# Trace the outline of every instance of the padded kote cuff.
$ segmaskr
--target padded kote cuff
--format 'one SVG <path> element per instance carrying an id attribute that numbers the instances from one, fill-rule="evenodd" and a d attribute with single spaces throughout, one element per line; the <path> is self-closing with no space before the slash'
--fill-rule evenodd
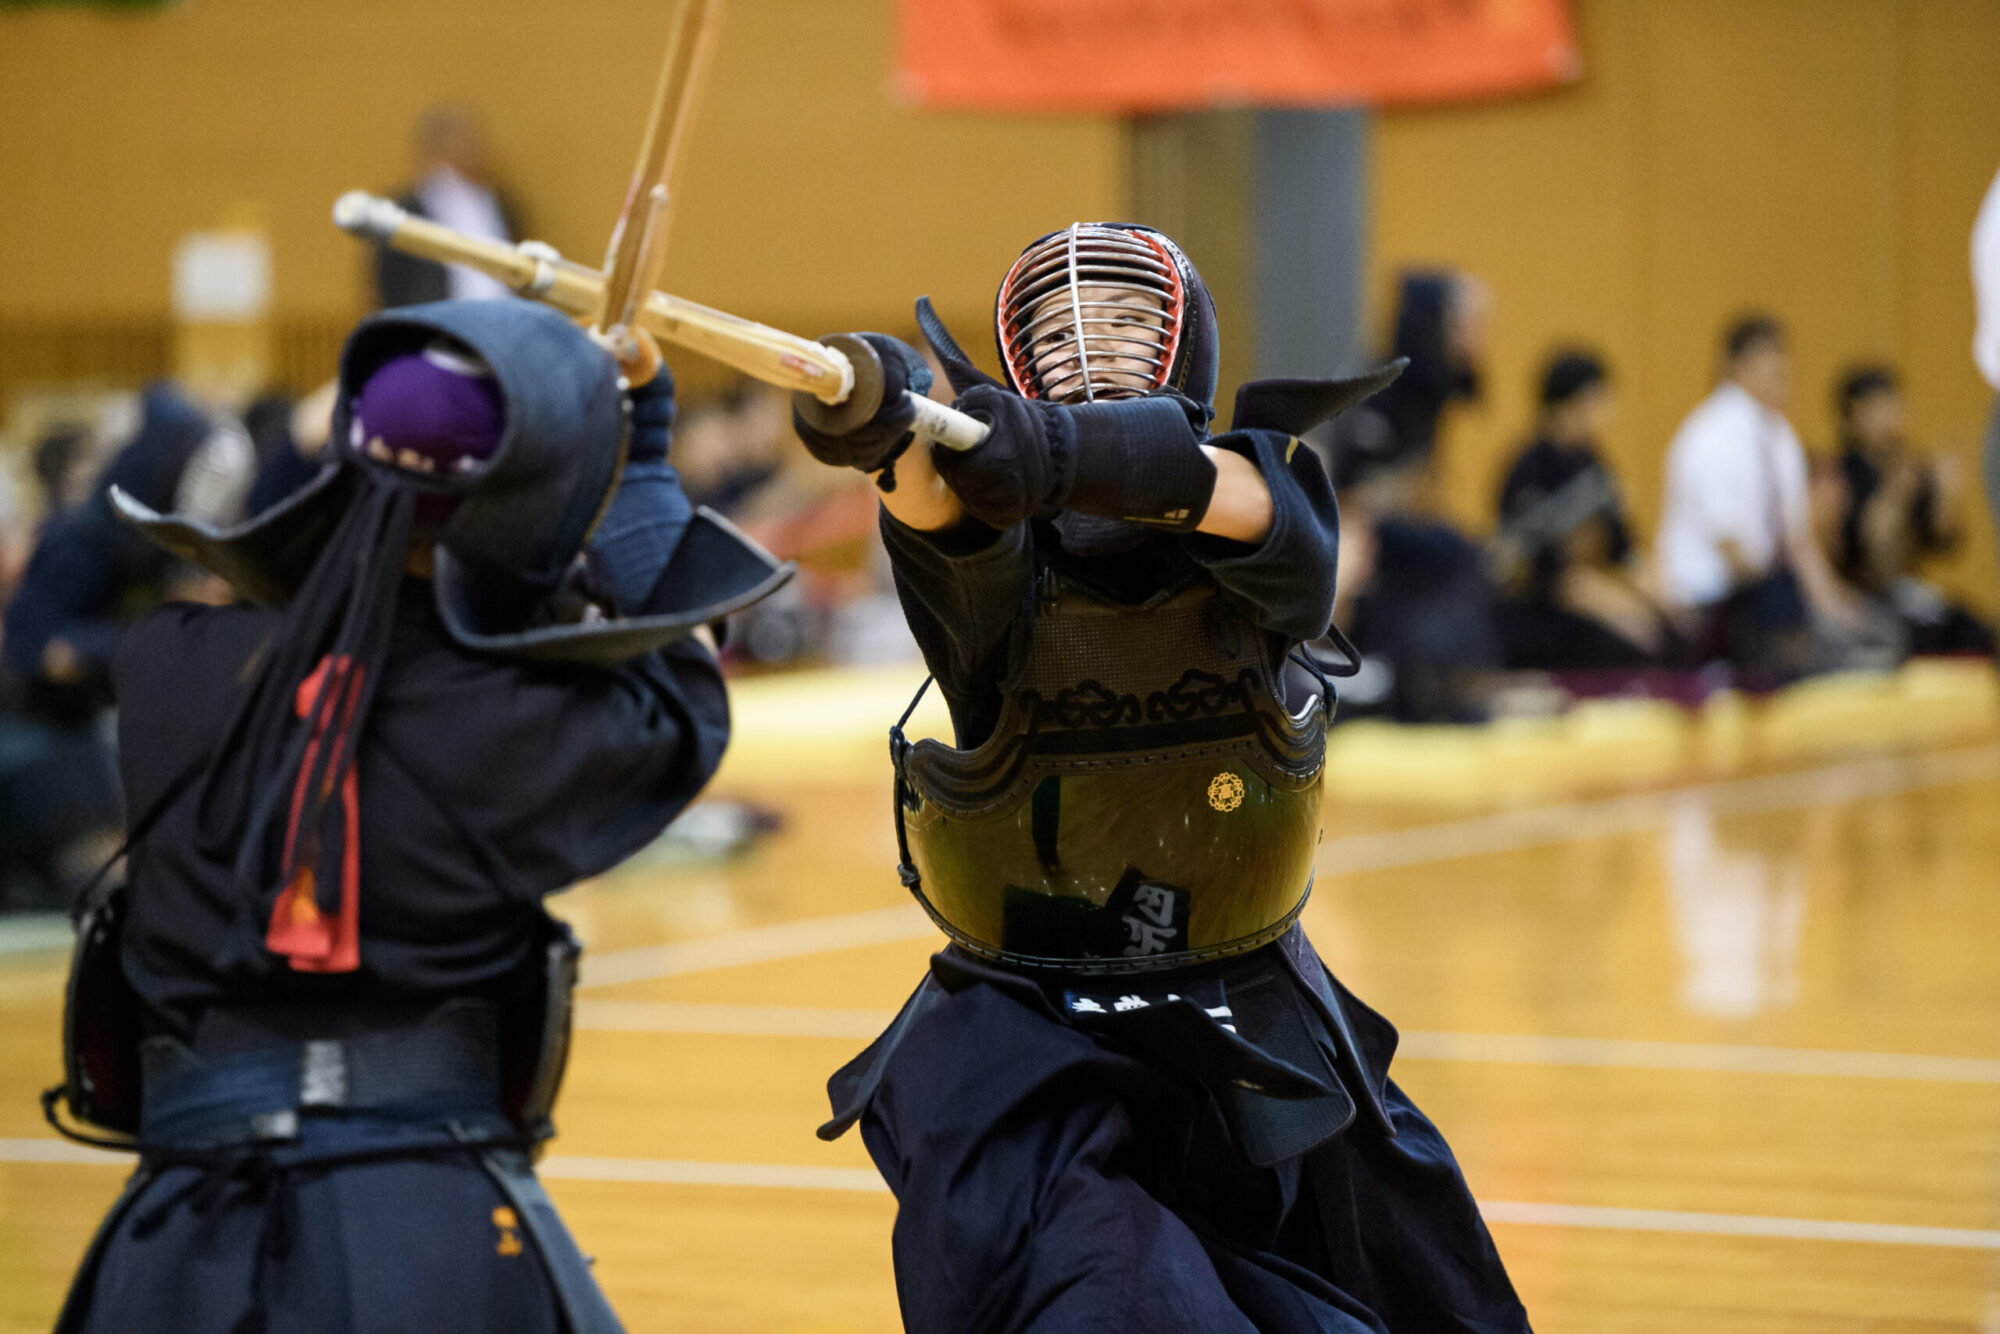
<path id="1" fill-rule="evenodd" d="M 1180 403 L 1169 397 L 1150 397 L 1069 406 L 1066 411 L 1074 427 L 1075 479 L 1063 507 L 1094 516 L 1125 519 L 1175 531 L 1193 531 L 1204 517 L 1216 485 L 1217 472 Z"/>

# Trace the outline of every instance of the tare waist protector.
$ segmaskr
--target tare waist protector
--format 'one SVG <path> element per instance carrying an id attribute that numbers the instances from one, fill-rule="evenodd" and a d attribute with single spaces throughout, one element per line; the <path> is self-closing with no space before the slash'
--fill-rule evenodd
<path id="1" fill-rule="evenodd" d="M 1269 642 L 1204 577 L 1139 607 L 1107 600 L 1062 574 L 1044 573 L 1030 649 L 1010 680 L 994 734 L 973 750 L 892 734 L 903 878 L 944 932 L 973 953 L 1015 965 L 1087 972 L 1130 972 L 1185 966 L 1257 948 L 1283 934 L 1305 905 L 1318 840 L 1328 701 L 1324 687 L 1295 711 L 1285 708 L 1272 673 Z"/>

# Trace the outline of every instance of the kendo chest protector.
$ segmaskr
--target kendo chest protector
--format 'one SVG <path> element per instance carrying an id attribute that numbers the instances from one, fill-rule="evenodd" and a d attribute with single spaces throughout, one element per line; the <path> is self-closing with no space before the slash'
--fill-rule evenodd
<path id="1" fill-rule="evenodd" d="M 1328 699 L 1319 692 L 1292 713 L 1275 688 L 1269 641 L 1201 575 L 1138 606 L 1116 603 L 1052 568 L 1042 573 L 1030 647 L 1007 687 L 993 736 L 971 750 L 892 733 L 902 877 L 943 931 L 974 954 L 1019 966 L 1106 973 L 1178 968 L 1250 950 L 1281 936 L 1305 905 L 1319 836 Z"/>

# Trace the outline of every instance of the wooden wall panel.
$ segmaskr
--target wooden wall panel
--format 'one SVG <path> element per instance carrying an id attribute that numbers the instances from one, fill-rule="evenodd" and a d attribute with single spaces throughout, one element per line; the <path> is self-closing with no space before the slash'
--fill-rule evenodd
<path id="1" fill-rule="evenodd" d="M 190 0 L 153 13 L 113 15 L 50 7 L 0 14 L 0 251 L 9 261 L 0 316 L 160 316 L 168 303 L 167 258 L 174 239 L 240 200 L 262 204 L 274 239 L 279 313 L 350 315 L 360 309 L 361 255 L 326 219 L 332 200 L 345 188 L 389 189 L 407 177 L 407 130 L 422 107 L 446 98 L 470 102 L 488 116 L 502 167 L 537 233 L 574 256 L 596 262 L 623 191 L 664 40 L 664 7 L 655 0 L 559 5 L 520 0 Z M 666 273 L 685 295 L 812 331 L 857 323 L 911 326 L 910 301 L 929 289 L 948 315 L 971 316 L 1026 239 L 1076 218 L 1113 212 L 1124 196 L 1124 128 L 1108 118 L 978 116 L 911 112 L 888 99 L 891 0 L 733 0 L 692 138 Z"/>
<path id="2" fill-rule="evenodd" d="M 1840 368 L 1861 357 L 1890 357 L 1906 369 L 1916 431 L 1925 443 L 1972 453 L 1992 400 L 1969 359 L 1972 316 L 1965 246 L 1978 201 L 2000 163 L 2000 84 L 1989 67 L 2000 42 L 2000 4 L 1969 0 L 1577 0 L 1587 75 L 1577 87 L 1533 98 L 1473 107 L 1384 114 L 1377 122 L 1373 287 L 1384 318 L 1395 272 L 1408 265 L 1445 262 L 1481 274 L 1496 292 L 1491 384 L 1485 402 L 1459 416 L 1446 441 L 1445 497 L 1453 514 L 1479 529 L 1489 526 L 1495 482 L 1530 420 L 1534 376 L 1552 343 L 1581 335 L 1613 358 L 1625 408 L 1608 442 L 1645 526 L 1657 520 L 1660 462 L 1673 429 L 1713 381 L 1720 327 L 1741 308 L 1767 306 L 1791 323 L 1797 357 L 1792 417 L 1810 446 L 1831 444 L 1830 384 Z M 1975 508 L 1967 548 L 1937 571 L 1945 583 L 1990 609 L 2000 600 L 1991 534 Z"/>

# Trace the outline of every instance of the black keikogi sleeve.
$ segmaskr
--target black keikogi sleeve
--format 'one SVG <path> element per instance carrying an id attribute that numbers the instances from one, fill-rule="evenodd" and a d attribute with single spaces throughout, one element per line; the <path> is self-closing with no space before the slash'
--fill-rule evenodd
<path id="1" fill-rule="evenodd" d="M 480 683 L 488 707 L 427 715 L 417 699 L 442 682 L 414 680 L 381 731 L 382 748 L 421 778 L 442 816 L 448 813 L 496 855 L 512 898 L 530 898 L 565 888 L 576 880 L 611 868 L 652 840 L 697 794 L 717 767 L 729 734 L 729 712 L 719 669 L 707 651 L 692 641 L 680 641 L 614 667 L 501 664 Z M 456 666 L 439 657 L 435 666 Z"/>
<path id="2" fill-rule="evenodd" d="M 1259 625 L 1293 644 L 1322 637 L 1331 621 L 1336 575 L 1339 522 L 1333 489 L 1317 456 L 1295 437 L 1262 430 L 1247 430 L 1214 437 L 1207 444 L 1242 455 L 1256 465 L 1271 495 L 1273 512 L 1271 530 L 1260 543 L 1247 543 L 1197 532 L 1180 538 L 1188 555 L 1205 567 L 1223 589 L 1245 604 Z"/>
<path id="3" fill-rule="evenodd" d="M 997 531 L 972 521 L 946 533 L 923 533 L 899 522 L 884 508 L 880 526 L 907 623 L 950 708 L 959 747 L 974 747 L 989 736 L 1000 712 L 1000 692 L 1016 627 L 1023 623 L 1032 593 L 1033 556 L 1028 525 L 1019 524 Z"/>
<path id="4" fill-rule="evenodd" d="M 275 885 L 239 881 L 242 832 L 259 804 L 290 791 L 237 770 L 213 752 L 242 698 L 244 667 L 265 651 L 279 615 L 254 608 L 170 604 L 142 619 L 122 644 L 114 668 L 127 807 L 136 817 L 179 790 L 188 798 L 163 801 L 158 822 L 132 852 L 132 895 L 124 949 L 124 967 L 152 1016 L 180 1032 L 207 1006 L 269 987 L 368 985 L 421 994 L 466 994 L 509 975 L 533 946 L 542 897 L 611 868 L 652 839 L 696 794 L 718 764 L 728 733 L 727 703 L 718 666 L 701 647 L 685 640 L 614 667 L 523 662 L 468 652 L 448 639 L 424 592 L 403 599 L 385 673 L 358 755 L 361 972 L 329 980 L 292 973 L 264 943 Z"/>

